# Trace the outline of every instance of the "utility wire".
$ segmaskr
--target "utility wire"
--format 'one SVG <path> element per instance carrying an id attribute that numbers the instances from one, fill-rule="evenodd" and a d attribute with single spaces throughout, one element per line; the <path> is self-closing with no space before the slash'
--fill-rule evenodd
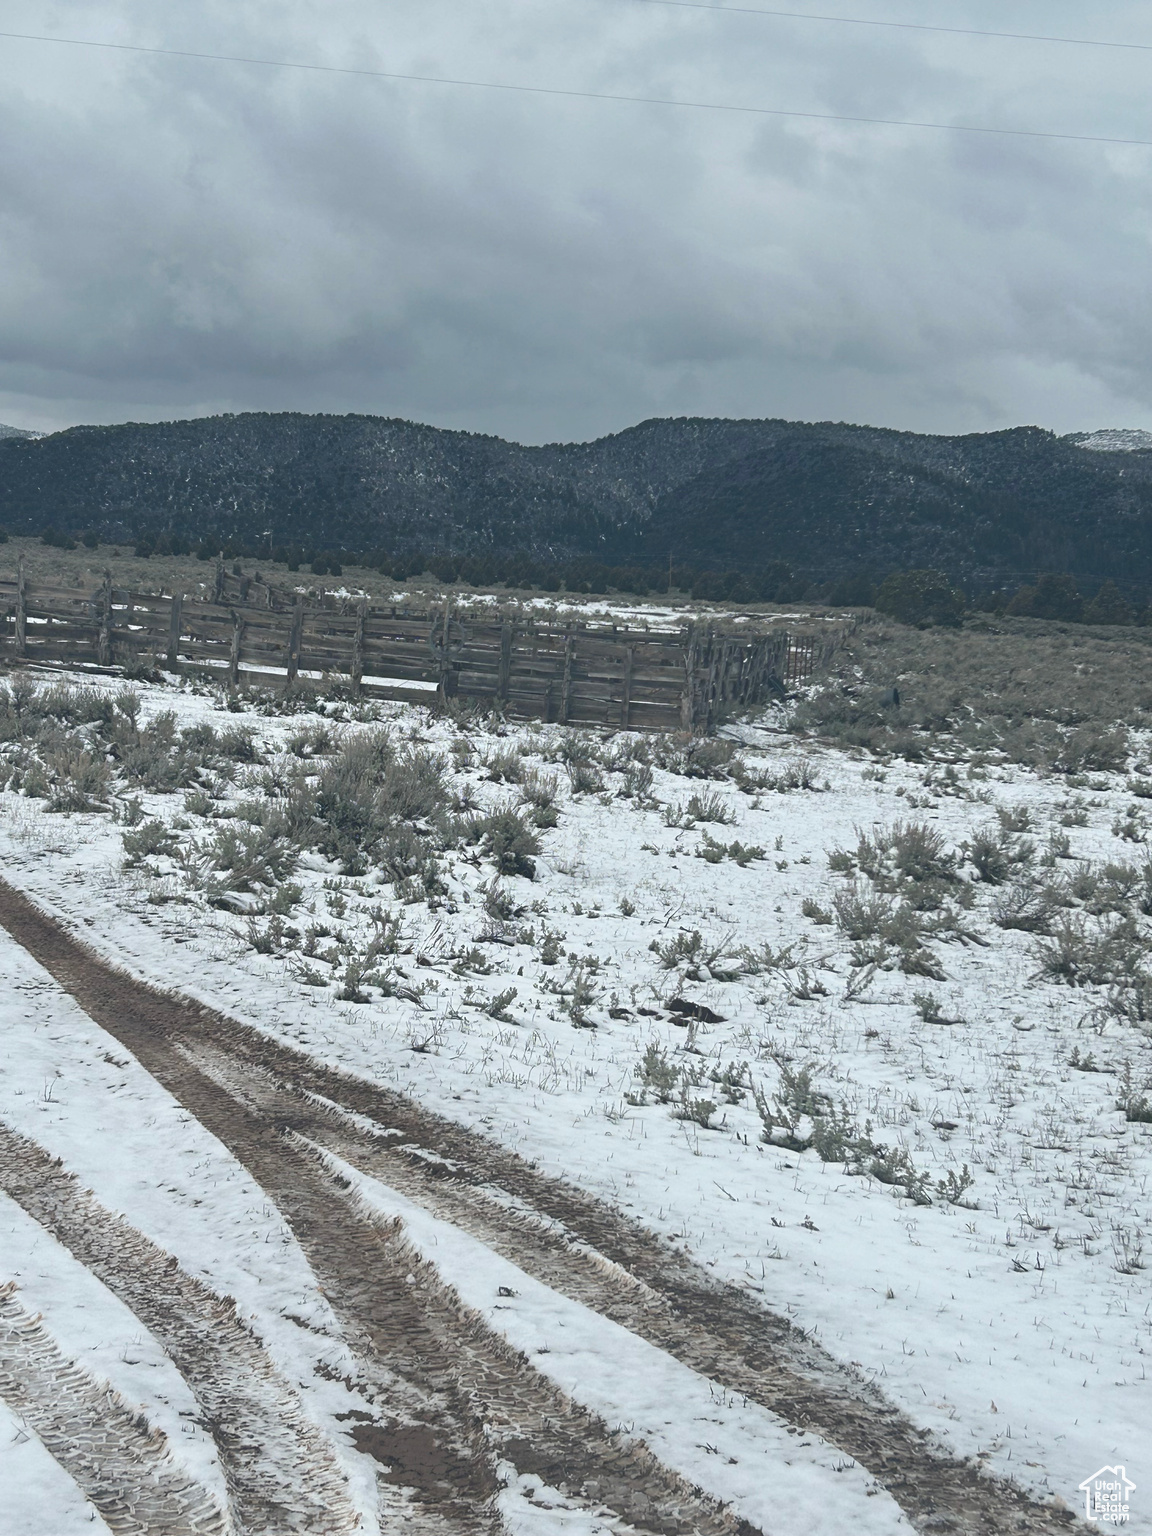
<path id="1" fill-rule="evenodd" d="M 748 6 L 710 3 L 706 0 L 639 0 L 637 2 L 671 7 L 798 20 L 1005 40 L 1040 42 L 1065 45 L 1152 52 L 1152 43 L 1144 43 L 998 31 L 889 20 L 881 20 L 806 12 L 802 13 Z"/>
<path id="2" fill-rule="evenodd" d="M 666 98 L 436 76 L 205 52 L 35 34 L 0 32 L 0 39 L 30 41 L 144 55 L 230 63 L 414 83 L 424 83 L 519 94 L 668 107 L 797 120 L 838 122 L 1008 137 L 1122 146 L 1152 147 L 1152 140 L 1016 128 L 898 119 L 753 106 L 675 98 Z"/>

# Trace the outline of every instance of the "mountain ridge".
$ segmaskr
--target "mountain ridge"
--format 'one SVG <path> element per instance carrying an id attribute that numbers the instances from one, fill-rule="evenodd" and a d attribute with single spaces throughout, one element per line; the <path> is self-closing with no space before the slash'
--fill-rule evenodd
<path id="1" fill-rule="evenodd" d="M 938 566 L 957 579 L 984 585 L 1042 570 L 1152 584 L 1152 455 L 1137 428 L 1062 436 L 1032 425 L 970 435 L 924 434 L 845 423 L 702 417 L 651 418 L 590 442 L 522 445 L 497 437 L 379 416 L 249 412 L 166 422 L 74 427 L 40 437 L 0 428 L 0 524 L 17 533 L 93 531 L 108 542 L 166 537 L 197 543 L 262 543 L 342 550 L 433 551 L 482 556 L 519 550 L 540 560 L 683 561 L 704 568 L 760 568 L 781 560 L 817 580 L 922 565 Z"/>

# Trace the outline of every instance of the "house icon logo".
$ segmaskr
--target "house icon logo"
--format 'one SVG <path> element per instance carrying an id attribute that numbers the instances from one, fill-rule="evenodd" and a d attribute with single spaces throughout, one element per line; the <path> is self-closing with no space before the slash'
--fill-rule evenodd
<path id="1" fill-rule="evenodd" d="M 1130 1496 L 1136 1485 L 1127 1477 L 1125 1467 L 1119 1466 L 1104 1466 L 1080 1484 L 1079 1488 L 1085 1495 L 1086 1518 L 1090 1521 L 1107 1524 L 1121 1525 L 1128 1522 Z"/>

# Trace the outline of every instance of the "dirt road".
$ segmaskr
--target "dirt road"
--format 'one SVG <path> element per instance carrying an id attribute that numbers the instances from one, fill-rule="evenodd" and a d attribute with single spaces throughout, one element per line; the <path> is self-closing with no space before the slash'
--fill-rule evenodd
<path id="1" fill-rule="evenodd" d="M 355 1426 L 356 1444 L 379 1459 L 382 1479 L 413 1528 L 471 1533 L 495 1528 L 496 1462 L 509 1463 L 659 1536 L 753 1531 L 565 1396 L 462 1304 L 410 1250 L 398 1228 L 366 1214 L 320 1154 L 328 1151 L 472 1234 L 525 1271 L 803 1430 L 820 1433 L 871 1472 L 921 1530 L 979 1536 L 1068 1531 L 1071 1517 L 932 1449 L 926 1436 L 868 1386 L 788 1324 L 712 1277 L 627 1217 L 478 1135 L 394 1093 L 327 1067 L 219 1013 L 146 986 L 107 965 L 14 888 L 0 882 L 0 922 L 100 1026 L 116 1037 L 179 1102 L 229 1148 L 283 1213 L 339 1317 L 358 1361 L 358 1385 L 379 1408 L 378 1419 Z M 32 1188 L 0 1162 L 0 1180 L 40 1220 Z M 104 1266 L 99 1277 L 134 1305 L 130 1283 Z M 237 1507 L 239 1529 L 266 1529 Z M 341 1529 L 301 1523 L 285 1529 Z"/>

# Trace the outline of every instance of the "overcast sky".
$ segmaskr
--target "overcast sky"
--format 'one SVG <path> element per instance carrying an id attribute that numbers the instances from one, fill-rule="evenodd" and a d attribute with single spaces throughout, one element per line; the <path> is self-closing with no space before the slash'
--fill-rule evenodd
<path id="1" fill-rule="evenodd" d="M 0 421 L 33 428 L 257 409 L 368 411 L 537 441 L 585 439 L 655 415 L 785 416 L 959 432 L 1033 422 L 1063 431 L 1112 425 L 1152 427 L 1152 150 L 545 97 L 0 39 Z M 1152 139 L 1152 53 L 963 37 L 609 0 L 115 0 L 3 0 L 0 29 L 478 80 L 790 109 Z M 777 0 L 788 7 L 854 16 L 1152 42 L 1148 5 L 1056 0 L 815 0 Z"/>

